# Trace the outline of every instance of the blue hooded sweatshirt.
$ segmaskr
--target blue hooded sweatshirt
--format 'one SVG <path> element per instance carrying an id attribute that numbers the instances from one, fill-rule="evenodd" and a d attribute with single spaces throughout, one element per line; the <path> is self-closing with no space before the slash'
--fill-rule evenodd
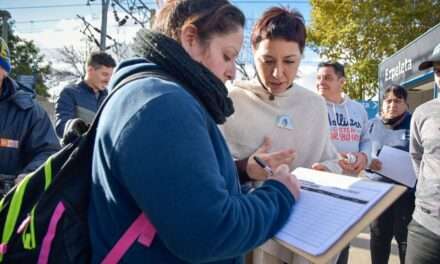
<path id="1" fill-rule="evenodd" d="M 89 87 L 85 81 L 81 81 L 78 83 L 66 86 L 60 93 L 55 106 L 56 120 L 56 132 L 59 138 L 63 138 L 65 132 L 65 128 L 69 126 L 70 121 L 76 118 L 80 118 L 88 124 L 92 122 L 96 112 L 104 100 L 108 93 L 106 89 L 95 93 L 91 87 Z"/>
<path id="2" fill-rule="evenodd" d="M 93 179 L 89 212 L 89 225 L 94 264 L 100 262 L 132 222 L 142 212 L 146 214 L 158 232 L 149 248 L 136 242 L 124 256 L 122 263 L 243 263 L 243 255 L 272 237 L 286 223 L 295 199 L 285 186 L 277 181 L 269 180 L 251 194 L 241 194 L 236 169 L 224 139 L 213 119 L 198 101 L 179 84 L 156 77 L 148 77 L 128 83 L 112 97 L 104 109 L 97 130 L 93 160 Z M 127 75 L 156 66 L 143 60 L 134 60 L 121 63 L 112 79 L 113 84 Z"/>
<path id="3" fill-rule="evenodd" d="M 46 112 L 34 99 L 34 95 L 29 90 L 23 87 L 8 77 L 3 80 L 0 98 L 0 174 L 16 175 L 33 171 L 41 165 L 49 156 L 57 151 L 60 147 L 53 127 Z"/>

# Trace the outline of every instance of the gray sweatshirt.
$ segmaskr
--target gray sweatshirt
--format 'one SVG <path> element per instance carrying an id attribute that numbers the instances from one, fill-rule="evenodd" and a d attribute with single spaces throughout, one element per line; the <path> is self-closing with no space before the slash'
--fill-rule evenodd
<path id="1" fill-rule="evenodd" d="M 338 152 L 364 152 L 368 157 L 368 162 L 371 162 L 371 144 L 368 132 L 368 114 L 361 104 L 350 99 L 348 96 L 344 95 L 342 103 L 337 104 L 327 101 L 328 117 L 330 127 L 331 139 Z"/>
<path id="2" fill-rule="evenodd" d="M 411 124 L 410 152 L 418 180 L 416 188 L 416 206 L 413 217 L 417 222 L 435 234 L 440 235 L 440 99 L 434 99 L 419 106 L 415 110 Z"/>

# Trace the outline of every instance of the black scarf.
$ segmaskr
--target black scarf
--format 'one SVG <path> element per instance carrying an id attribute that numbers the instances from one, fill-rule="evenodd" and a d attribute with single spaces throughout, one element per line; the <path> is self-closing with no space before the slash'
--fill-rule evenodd
<path id="1" fill-rule="evenodd" d="M 183 87 L 195 97 L 205 108 L 217 124 L 222 124 L 226 121 L 226 117 L 230 116 L 234 111 L 232 100 L 227 95 L 228 93 L 224 83 L 202 64 L 194 61 L 181 45 L 174 40 L 162 34 L 145 30 L 142 35 L 138 35 L 143 44 L 142 51 L 146 59 L 158 65 L 168 74 L 181 83 Z"/>
<path id="2" fill-rule="evenodd" d="M 385 126 L 389 128 L 393 128 L 400 124 L 404 119 L 406 116 L 407 112 L 404 112 L 404 113 L 396 117 L 388 119 L 383 118 L 382 120 Z"/>

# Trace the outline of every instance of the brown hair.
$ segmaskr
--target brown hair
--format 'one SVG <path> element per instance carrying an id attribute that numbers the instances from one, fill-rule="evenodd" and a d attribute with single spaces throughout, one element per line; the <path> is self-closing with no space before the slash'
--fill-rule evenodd
<path id="1" fill-rule="evenodd" d="M 199 37 L 202 43 L 207 41 L 215 34 L 225 34 L 236 31 L 239 27 L 244 27 L 245 21 L 245 17 L 241 10 L 236 7 L 226 0 L 167 0 L 156 15 L 153 29 L 179 41 L 179 31 L 185 26 L 191 24 L 197 28 Z"/>
<path id="2" fill-rule="evenodd" d="M 387 87 L 384 92 L 383 99 L 385 100 L 390 93 L 391 93 L 396 97 L 402 99 L 406 102 L 407 102 L 408 93 L 404 87 L 396 84 L 392 84 L 388 86 Z"/>
<path id="3" fill-rule="evenodd" d="M 93 51 L 88 58 L 87 62 L 87 66 L 90 66 L 96 69 L 98 69 L 103 66 L 111 68 L 114 68 L 116 65 L 116 63 L 112 56 L 104 52 L 100 51 Z"/>
<path id="4" fill-rule="evenodd" d="M 327 61 L 323 62 L 320 62 L 318 65 L 318 70 L 321 68 L 325 67 L 329 67 L 333 68 L 334 71 L 338 78 L 342 78 L 341 77 L 345 78 L 345 66 L 340 63 L 336 61 Z"/>
<path id="5" fill-rule="evenodd" d="M 252 31 L 251 39 L 252 47 L 256 48 L 261 41 L 265 39 L 282 39 L 289 41 L 297 42 L 299 46 L 301 53 L 303 53 L 306 37 L 306 30 L 303 17 L 296 9 L 289 10 L 288 8 L 280 7 L 272 7 L 264 12 L 261 18 L 256 23 Z"/>

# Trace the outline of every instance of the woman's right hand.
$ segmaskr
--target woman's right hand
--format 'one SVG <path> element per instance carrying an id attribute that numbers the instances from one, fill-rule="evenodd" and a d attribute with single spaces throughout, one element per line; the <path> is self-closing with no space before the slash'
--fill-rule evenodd
<path id="1" fill-rule="evenodd" d="M 380 160 L 376 159 L 372 159 L 370 166 L 370 169 L 374 171 L 380 171 L 382 168 L 382 162 Z"/>
<path id="2" fill-rule="evenodd" d="M 300 184 L 298 180 L 295 175 L 291 174 L 288 166 L 284 164 L 280 165 L 274 173 L 274 175 L 269 179 L 275 180 L 280 182 L 287 187 L 287 189 L 291 192 L 295 199 L 296 200 L 298 200 L 300 196 Z"/>
<path id="3" fill-rule="evenodd" d="M 295 151 L 292 149 L 287 149 L 275 152 L 268 153 L 272 145 L 271 139 L 265 136 L 262 144 L 253 155 L 250 156 L 248 160 L 246 171 L 248 175 L 251 179 L 260 181 L 268 178 L 267 172 L 257 164 L 253 157 L 257 156 L 264 161 L 271 169 L 275 171 L 280 165 L 284 164 L 289 166 L 295 158 Z"/>

